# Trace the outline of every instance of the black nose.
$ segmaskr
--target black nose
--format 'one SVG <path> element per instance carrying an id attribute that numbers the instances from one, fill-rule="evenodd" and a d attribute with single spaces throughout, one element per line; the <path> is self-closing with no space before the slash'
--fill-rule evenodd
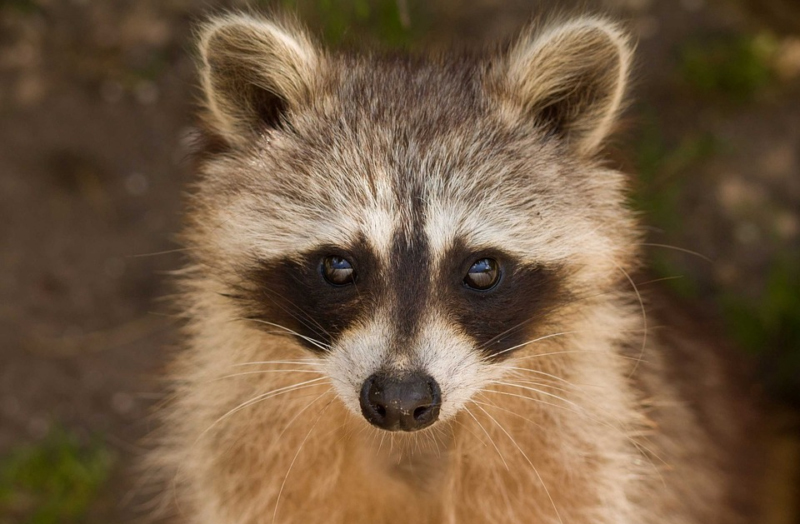
<path id="1" fill-rule="evenodd" d="M 437 383 L 432 377 L 419 373 L 414 373 L 396 377 L 379 373 L 368 378 L 362 386 L 360 401 L 363 416 L 374 426 L 391 431 L 415 431 L 425 428 L 437 420 L 441 404 L 441 393 Z"/>

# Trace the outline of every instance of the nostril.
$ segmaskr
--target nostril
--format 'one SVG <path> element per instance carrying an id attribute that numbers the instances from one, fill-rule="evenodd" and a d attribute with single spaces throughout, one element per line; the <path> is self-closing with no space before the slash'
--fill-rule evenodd
<path id="1" fill-rule="evenodd" d="M 415 409 L 413 413 L 413 416 L 415 420 L 419 421 L 427 415 L 431 410 L 431 406 L 420 406 Z"/>
<path id="2" fill-rule="evenodd" d="M 430 377 L 418 372 L 396 375 L 377 373 L 369 377 L 362 385 L 360 397 L 361 411 L 368 422 L 380 428 L 391 431 L 415 431 L 431 425 L 438 419 L 441 402 L 441 394 L 437 383 Z"/>

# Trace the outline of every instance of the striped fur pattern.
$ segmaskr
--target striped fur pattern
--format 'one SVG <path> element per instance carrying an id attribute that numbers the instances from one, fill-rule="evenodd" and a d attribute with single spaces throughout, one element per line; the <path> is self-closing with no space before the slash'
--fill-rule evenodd
<path id="1" fill-rule="evenodd" d="M 510 48 L 482 57 L 424 57 L 332 54 L 315 45 L 295 23 L 230 14 L 203 25 L 199 40 L 208 142 L 215 145 L 200 160 L 200 177 L 193 192 L 184 239 L 192 258 L 181 279 L 186 342 L 171 371 L 176 395 L 164 421 L 167 434 L 152 460 L 164 473 L 179 521 L 194 524 L 319 523 L 650 523 L 739 522 L 730 504 L 724 452 L 664 374 L 666 353 L 649 337 L 640 298 L 629 275 L 636 269 L 640 231 L 635 217 L 625 206 L 625 177 L 597 160 L 619 110 L 631 62 L 632 42 L 619 26 L 603 18 L 585 17 L 531 27 Z M 422 369 L 436 380 L 442 391 L 441 417 L 431 427 L 414 433 L 388 432 L 370 426 L 359 411 L 359 389 L 368 376 L 381 370 L 390 374 Z M 482 294 L 463 287 L 465 269 L 484 256 L 499 261 L 502 276 L 496 288 Z M 318 271 L 326 254 L 351 259 L 359 278 L 348 288 L 329 287 Z"/>

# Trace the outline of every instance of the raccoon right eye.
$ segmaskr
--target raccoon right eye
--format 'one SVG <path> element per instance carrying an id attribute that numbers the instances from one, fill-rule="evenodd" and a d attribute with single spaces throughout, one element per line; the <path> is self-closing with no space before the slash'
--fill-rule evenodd
<path id="1" fill-rule="evenodd" d="M 323 276 L 328 283 L 335 286 L 342 286 L 354 283 L 356 274 L 352 264 L 344 257 L 330 255 L 332 256 L 326 256 L 323 260 L 321 269 Z"/>
<path id="2" fill-rule="evenodd" d="M 480 291 L 486 291 L 494 287 L 500 279 L 500 271 L 496 260 L 489 258 L 484 258 L 478 260 L 473 263 L 464 279 L 464 284 L 469 288 Z"/>

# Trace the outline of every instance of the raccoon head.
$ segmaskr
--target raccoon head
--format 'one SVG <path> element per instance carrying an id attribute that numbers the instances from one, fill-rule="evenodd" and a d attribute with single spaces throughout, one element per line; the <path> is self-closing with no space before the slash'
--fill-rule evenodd
<path id="1" fill-rule="evenodd" d="M 431 58 L 385 55 L 355 56 L 325 53 L 293 24 L 230 15 L 212 22 L 202 30 L 200 46 L 208 132 L 220 145 L 202 164 L 203 177 L 195 197 L 189 241 L 206 274 L 230 300 L 237 315 L 256 320 L 253 326 L 279 326 L 319 358 L 341 401 L 357 416 L 384 430 L 414 431 L 454 416 L 474 394 L 503 373 L 511 356 L 531 348 L 531 342 L 557 331 L 569 313 L 582 307 L 579 297 L 602 293 L 619 280 L 619 266 L 627 263 L 634 237 L 632 218 L 623 208 L 622 175 L 602 167 L 595 158 L 619 111 L 631 54 L 628 39 L 618 27 L 599 18 L 584 18 L 527 31 L 507 51 L 487 57 Z"/>

